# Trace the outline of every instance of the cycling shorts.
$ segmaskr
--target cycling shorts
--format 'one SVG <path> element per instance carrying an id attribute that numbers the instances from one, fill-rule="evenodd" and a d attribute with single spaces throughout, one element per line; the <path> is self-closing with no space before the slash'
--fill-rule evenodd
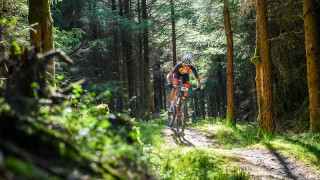
<path id="1" fill-rule="evenodd" d="M 173 82 L 178 82 L 179 84 L 179 79 L 181 76 L 183 85 L 184 86 L 189 88 L 189 74 L 182 74 L 178 72 L 175 72 L 173 76 Z"/>

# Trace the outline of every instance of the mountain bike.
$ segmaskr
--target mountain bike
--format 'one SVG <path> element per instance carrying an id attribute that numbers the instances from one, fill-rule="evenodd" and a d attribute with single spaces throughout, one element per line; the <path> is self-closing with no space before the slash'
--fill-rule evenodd
<path id="1" fill-rule="evenodd" d="M 184 92 L 188 92 L 189 88 L 184 86 L 173 86 L 173 88 L 177 89 L 176 93 L 176 97 L 174 102 L 173 109 L 174 109 L 172 113 L 168 112 L 168 118 L 169 126 L 172 127 L 175 125 L 176 125 L 176 130 L 178 137 L 184 136 L 184 131 L 186 127 L 188 118 L 187 100 L 187 96 L 184 96 Z M 192 90 L 196 89 L 197 88 L 193 88 Z"/>

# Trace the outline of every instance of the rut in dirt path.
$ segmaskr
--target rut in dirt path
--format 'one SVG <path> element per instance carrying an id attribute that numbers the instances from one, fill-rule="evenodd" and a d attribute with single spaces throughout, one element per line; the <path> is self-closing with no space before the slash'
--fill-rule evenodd
<path id="1" fill-rule="evenodd" d="M 162 133 L 162 134 L 165 138 L 166 142 L 166 147 L 174 148 L 172 147 L 178 147 L 178 145 L 190 146 L 192 147 L 193 146 L 199 148 L 201 148 L 218 147 L 214 140 L 212 140 L 203 135 L 204 134 L 200 131 L 194 129 L 188 128 L 185 129 L 185 136 L 180 138 L 176 138 L 175 134 L 175 128 L 165 127 L 164 126 Z"/>
<path id="2" fill-rule="evenodd" d="M 285 158 L 277 152 L 271 148 L 267 150 L 256 148 L 237 150 L 224 150 L 220 148 L 217 141 L 206 137 L 203 132 L 190 128 L 186 128 L 185 132 L 185 136 L 182 138 L 176 138 L 174 133 L 176 129 L 168 127 L 164 127 L 162 133 L 161 133 L 165 140 L 165 148 L 175 148 L 181 145 L 186 147 L 207 148 L 218 148 L 223 151 L 230 153 L 231 152 L 234 156 L 240 158 L 239 162 L 241 167 L 251 175 L 252 179 L 263 180 L 271 180 L 275 179 L 278 180 L 282 179 L 287 180 L 320 180 L 320 175 L 317 175 L 315 169 L 310 167 L 304 167 L 296 162 L 289 158 Z"/>

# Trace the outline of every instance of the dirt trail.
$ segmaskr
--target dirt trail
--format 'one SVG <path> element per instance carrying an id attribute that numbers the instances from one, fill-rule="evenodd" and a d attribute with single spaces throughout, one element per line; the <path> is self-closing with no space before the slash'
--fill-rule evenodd
<path id="1" fill-rule="evenodd" d="M 273 179 L 298 180 L 309 180 L 313 179 L 320 180 L 320 175 L 316 175 L 314 170 L 309 167 L 304 167 L 290 159 L 282 156 L 275 151 L 255 148 L 251 148 L 253 149 L 235 150 L 232 151 L 224 150 L 232 153 L 236 156 L 240 158 L 240 165 L 242 168 L 250 173 L 253 179 L 269 180 Z M 188 146 L 200 148 L 219 148 L 218 143 L 214 140 L 208 138 L 200 131 L 194 129 L 188 128 L 185 131 L 185 136 L 179 139 L 174 136 L 174 129 L 168 128 L 170 127 L 165 127 L 162 132 L 162 134 L 165 138 L 165 143 L 167 148 L 171 148 L 178 147 L 178 145 Z"/>

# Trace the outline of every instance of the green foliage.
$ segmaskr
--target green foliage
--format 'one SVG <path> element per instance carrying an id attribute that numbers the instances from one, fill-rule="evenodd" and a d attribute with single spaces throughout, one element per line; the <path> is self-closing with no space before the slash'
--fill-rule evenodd
<path id="1" fill-rule="evenodd" d="M 89 109 L 89 113 L 94 116 L 101 115 L 105 115 L 109 114 L 109 109 L 107 104 L 100 104 L 100 105 L 93 107 Z"/>
<path id="2" fill-rule="evenodd" d="M 51 177 L 47 174 L 42 172 L 38 169 L 35 166 L 32 162 L 28 161 L 23 161 L 19 159 L 12 157 L 8 156 L 3 159 L 3 164 L 7 171 L 8 176 L 12 178 L 12 177 L 24 179 L 40 179 L 57 180 L 61 178 L 51 176 Z"/>
<path id="3" fill-rule="evenodd" d="M 29 45 L 29 33 L 30 27 L 28 26 L 27 19 L 28 10 L 27 1 L 25 0 L 14 0 L 12 1 L 3 1 L 1 4 L 0 24 L 1 28 L 1 42 L 5 49 L 5 51 L 9 51 L 11 45 L 10 43 L 14 40 L 16 41 L 17 45 L 24 46 Z"/>
<path id="4" fill-rule="evenodd" d="M 82 39 L 82 37 L 85 33 L 82 29 L 78 28 L 74 28 L 69 31 L 61 30 L 60 32 L 58 27 L 56 27 L 53 29 L 54 37 L 55 48 L 61 48 L 64 52 L 68 53 L 79 44 Z"/>
<path id="5" fill-rule="evenodd" d="M 7 20 L 8 19 L 4 18 L 2 20 L 1 18 L 0 25 L 6 24 Z"/>
<path id="6" fill-rule="evenodd" d="M 13 41 L 11 44 L 12 48 L 11 52 L 15 55 L 19 55 L 21 52 L 20 48 L 16 41 Z"/>

